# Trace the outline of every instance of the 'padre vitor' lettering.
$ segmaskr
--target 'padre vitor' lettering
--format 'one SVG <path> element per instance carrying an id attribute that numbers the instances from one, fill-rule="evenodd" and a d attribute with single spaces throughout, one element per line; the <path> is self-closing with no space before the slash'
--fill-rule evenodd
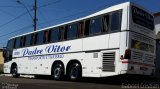
<path id="1" fill-rule="evenodd" d="M 49 45 L 51 46 L 46 46 L 44 50 L 42 49 L 35 48 L 34 50 L 31 50 L 27 48 L 23 49 L 22 52 L 23 56 L 27 56 L 36 55 L 40 55 L 44 53 L 42 52 L 49 53 L 55 53 L 69 51 L 71 48 L 71 46 L 67 46 L 55 45 Z"/>

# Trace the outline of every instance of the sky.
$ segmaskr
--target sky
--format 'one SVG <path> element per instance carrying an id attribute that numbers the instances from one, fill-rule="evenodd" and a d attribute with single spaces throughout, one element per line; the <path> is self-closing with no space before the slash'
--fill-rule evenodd
<path id="1" fill-rule="evenodd" d="M 134 2 L 144 7 L 154 13 L 159 12 L 160 12 L 160 0 L 37 0 L 37 30 L 58 24 L 66 22 L 72 20 L 80 18 L 104 9 L 113 5 L 114 5 L 125 2 L 130 1 Z M 33 22 L 34 12 L 33 10 L 34 0 L 19 0 L 19 4 L 17 1 L 18 0 L 0 0 L 0 48 L 6 46 L 7 42 L 8 39 L 14 36 L 22 34 L 29 32 L 32 32 L 34 28 L 33 27 Z"/>

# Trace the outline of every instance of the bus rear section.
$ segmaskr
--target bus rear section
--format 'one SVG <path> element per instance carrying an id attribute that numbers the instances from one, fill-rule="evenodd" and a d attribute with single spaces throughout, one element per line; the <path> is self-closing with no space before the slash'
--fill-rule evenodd
<path id="1" fill-rule="evenodd" d="M 152 15 L 141 7 L 138 7 L 134 5 L 131 5 L 130 8 L 130 21 L 128 34 L 129 42 L 129 49 L 125 50 L 125 55 L 129 58 L 122 60 L 122 64 L 128 68 L 127 71 L 127 73 L 132 74 L 151 75 L 154 74 L 155 68 L 155 63 L 154 65 L 155 57 L 155 41 L 154 24 L 154 20 Z"/>

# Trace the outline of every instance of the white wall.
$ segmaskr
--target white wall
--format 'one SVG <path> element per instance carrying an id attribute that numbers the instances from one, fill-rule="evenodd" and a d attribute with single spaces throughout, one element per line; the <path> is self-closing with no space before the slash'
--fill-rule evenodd
<path id="1" fill-rule="evenodd" d="M 160 65 L 159 67 L 160 63 L 160 55 L 159 57 L 160 53 L 160 43 L 157 39 L 156 43 L 157 41 L 156 46 L 156 58 L 155 62 L 156 70 L 156 76 L 159 77 L 160 77 L 159 74 L 160 76 Z M 158 32 L 160 32 L 160 16 L 156 16 L 158 17 L 155 17 L 155 30 L 157 36 Z"/>
<path id="2" fill-rule="evenodd" d="M 160 30 L 160 16 L 157 17 L 155 17 L 155 30 L 156 28 L 155 32 L 156 30 L 156 36 L 157 34 Z"/>

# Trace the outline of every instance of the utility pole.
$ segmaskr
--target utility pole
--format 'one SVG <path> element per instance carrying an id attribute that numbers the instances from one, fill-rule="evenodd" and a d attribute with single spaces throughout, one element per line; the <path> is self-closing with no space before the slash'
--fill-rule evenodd
<path id="1" fill-rule="evenodd" d="M 25 5 L 26 4 L 24 4 L 18 0 L 17 0 L 17 4 L 18 3 L 24 6 L 27 11 L 32 19 L 33 21 L 34 31 L 36 31 L 37 27 L 36 29 L 37 25 L 37 0 L 34 0 L 34 7 L 33 5 L 34 13 L 34 19 L 32 16 L 30 13 L 30 12 Z"/>
<path id="2" fill-rule="evenodd" d="M 37 25 L 37 15 L 36 17 L 37 13 L 37 0 L 34 0 L 34 17 L 33 22 L 34 20 L 34 26 L 33 24 L 34 28 L 34 31 L 36 31 L 37 27 L 36 29 Z"/>

